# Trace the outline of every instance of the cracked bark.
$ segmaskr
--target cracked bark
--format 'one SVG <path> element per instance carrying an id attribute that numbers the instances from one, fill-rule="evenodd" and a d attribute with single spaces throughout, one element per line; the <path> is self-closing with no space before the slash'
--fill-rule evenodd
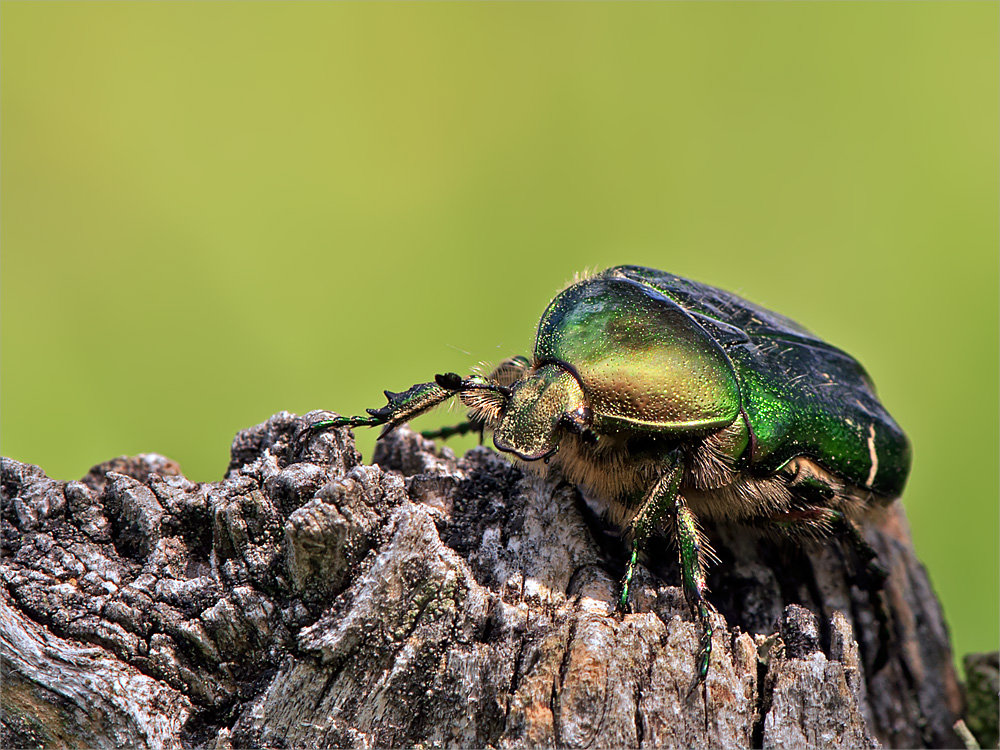
<path id="1" fill-rule="evenodd" d="M 227 478 L 217 483 L 192 484 L 168 459 L 150 455 L 108 461 L 77 482 L 52 481 L 36 467 L 3 458 L 0 646 L 3 674 L 3 746 L 165 747 L 519 747 L 524 746 L 961 747 L 952 727 L 963 709 L 941 610 L 913 552 L 903 510 L 897 503 L 866 532 L 890 574 L 885 590 L 892 636 L 887 666 L 872 672 L 879 631 L 870 597 L 852 584 L 851 564 L 834 542 L 804 549 L 758 539 L 737 528 L 707 528 L 722 562 L 710 571 L 714 620 L 713 656 L 707 683 L 692 690 L 699 633 L 679 590 L 677 566 L 665 544 L 653 551 L 637 576 L 634 612 L 622 618 L 612 611 L 625 556 L 614 532 L 593 516 L 580 492 L 553 473 L 545 479 L 525 473 L 485 448 L 459 459 L 403 428 L 379 443 L 372 466 L 362 465 L 349 431 L 316 436 L 302 455 L 291 456 L 289 446 L 307 419 L 283 413 L 236 436 Z"/>

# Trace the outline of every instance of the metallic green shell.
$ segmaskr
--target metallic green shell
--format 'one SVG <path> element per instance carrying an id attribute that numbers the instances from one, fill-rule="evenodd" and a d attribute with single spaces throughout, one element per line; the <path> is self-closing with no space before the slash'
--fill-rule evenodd
<path id="1" fill-rule="evenodd" d="M 873 384 L 862 366 L 846 353 L 822 341 L 790 319 L 750 303 L 734 294 L 660 271 L 632 266 L 623 266 L 605 271 L 590 282 L 602 284 L 619 279 L 639 284 L 672 300 L 722 347 L 738 380 L 741 406 L 752 438 L 743 458 L 750 469 L 762 474 L 773 473 L 795 456 L 807 456 L 852 485 L 889 498 L 900 495 L 910 469 L 911 453 L 908 439 L 877 398 Z"/>
<path id="2" fill-rule="evenodd" d="M 535 367 L 557 362 L 575 374 L 583 388 L 595 418 L 595 428 L 605 432 L 619 428 L 684 433 L 721 428 L 733 422 L 740 412 L 740 394 L 733 366 L 720 345 L 676 303 L 646 282 L 603 275 L 571 285 L 552 301 L 540 320 L 535 348 Z"/>

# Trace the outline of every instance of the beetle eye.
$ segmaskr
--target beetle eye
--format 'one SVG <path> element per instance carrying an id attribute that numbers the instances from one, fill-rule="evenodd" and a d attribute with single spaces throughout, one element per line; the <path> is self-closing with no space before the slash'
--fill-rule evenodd
<path id="1" fill-rule="evenodd" d="M 572 411 L 564 413 L 560 419 L 562 426 L 572 433 L 580 436 L 587 443 L 592 445 L 597 442 L 597 434 L 591 429 L 592 417 L 592 411 L 587 407 L 582 405 Z"/>

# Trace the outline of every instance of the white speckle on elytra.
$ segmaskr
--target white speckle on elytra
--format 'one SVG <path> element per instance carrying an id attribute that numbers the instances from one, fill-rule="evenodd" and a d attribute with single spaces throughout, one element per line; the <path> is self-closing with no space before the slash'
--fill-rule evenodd
<path id="1" fill-rule="evenodd" d="M 869 488 L 872 486 L 878 469 L 878 459 L 875 447 L 875 434 L 874 425 L 869 425 L 869 436 L 867 442 L 871 460 L 871 466 L 869 474 L 865 484 Z"/>

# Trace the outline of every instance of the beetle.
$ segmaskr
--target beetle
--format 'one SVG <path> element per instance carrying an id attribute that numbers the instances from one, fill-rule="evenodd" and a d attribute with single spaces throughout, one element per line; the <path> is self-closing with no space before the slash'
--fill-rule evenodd
<path id="1" fill-rule="evenodd" d="M 532 360 L 518 356 L 504 361 L 488 376 L 447 373 L 399 393 L 385 392 L 388 404 L 363 416 L 339 417 L 310 423 L 305 435 L 342 426 L 383 426 L 382 434 L 457 395 L 470 410 L 466 423 L 427 434 L 438 438 L 483 429 L 491 431 L 496 448 L 520 461 L 559 466 L 566 479 L 585 486 L 627 536 L 629 555 L 616 606 L 627 612 L 631 585 L 644 544 L 661 528 L 677 544 L 683 591 L 702 629 L 696 674 L 703 681 L 710 663 L 712 630 L 706 596 L 705 568 L 716 559 L 699 528 L 699 519 L 735 522 L 802 538 L 822 538 L 836 533 L 849 542 L 863 561 L 877 592 L 885 577 L 857 524 L 869 510 L 887 505 L 902 494 L 912 454 L 906 436 L 879 401 L 870 377 L 856 360 L 789 319 L 728 292 L 655 269 L 621 265 L 573 282 L 552 300 L 539 321 Z"/>

